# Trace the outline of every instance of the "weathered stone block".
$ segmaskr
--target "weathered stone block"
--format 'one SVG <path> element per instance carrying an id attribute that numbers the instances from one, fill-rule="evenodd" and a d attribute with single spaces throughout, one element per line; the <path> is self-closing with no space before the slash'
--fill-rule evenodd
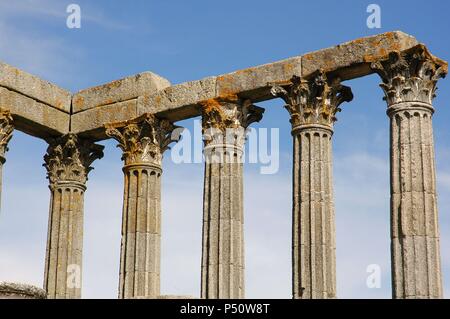
<path id="1" fill-rule="evenodd" d="M 108 105 L 133 99 L 137 98 L 139 96 L 151 94 L 170 86 L 170 82 L 166 79 L 158 75 L 151 72 L 144 72 L 102 85 L 90 88 L 80 91 L 73 96 L 73 113 L 76 113 L 100 106 Z"/>
<path id="2" fill-rule="evenodd" d="M 76 134 L 89 132 L 91 137 L 94 138 L 102 139 L 106 137 L 104 126 L 104 124 L 119 122 L 128 120 L 137 117 L 137 102 L 136 98 L 131 100 L 102 106 L 86 110 L 72 115 L 71 124 L 71 131 Z"/>
<path id="3" fill-rule="evenodd" d="M 326 72 L 331 71 L 337 71 L 343 80 L 345 80 L 367 75 L 373 73 L 369 66 L 369 63 L 381 58 L 393 51 L 401 51 L 410 49 L 419 43 L 415 38 L 400 31 L 394 31 L 368 37 L 361 38 L 332 47 L 303 55 L 302 64 L 302 76 L 307 76 L 319 69 L 321 69 Z"/>
<path id="4" fill-rule="evenodd" d="M 0 88 L 0 107 L 9 110 L 13 116 L 15 127 L 20 130 L 31 135 L 39 137 L 45 137 L 66 134 L 69 130 L 70 115 L 67 113 L 39 102 L 33 99 L 16 92 L 4 88 Z"/>
<path id="5" fill-rule="evenodd" d="M 203 79 L 179 84 L 167 88 L 154 94 L 146 95 L 139 99 L 138 106 L 138 114 L 150 113 L 161 114 L 170 119 L 175 121 L 199 115 L 199 110 L 195 107 L 199 101 L 211 99 L 217 96 L 216 89 L 216 77 L 211 77 Z M 170 110 L 177 110 L 171 114 Z"/>
<path id="6" fill-rule="evenodd" d="M 301 62 L 302 58 L 299 56 L 276 62 L 262 65 L 245 69 L 219 76 L 217 76 L 217 96 L 224 96 L 238 94 L 242 97 L 248 98 L 255 102 L 271 98 L 270 90 L 271 88 L 267 83 L 280 82 L 284 82 L 291 79 L 294 75 L 301 76 Z"/>
<path id="7" fill-rule="evenodd" d="M 70 114 L 71 97 L 71 93 L 55 85 L 30 74 L 13 67 L 7 64 L 0 62 L 0 87 L 4 87 L 14 91 L 19 92 L 27 96 L 65 112 Z"/>

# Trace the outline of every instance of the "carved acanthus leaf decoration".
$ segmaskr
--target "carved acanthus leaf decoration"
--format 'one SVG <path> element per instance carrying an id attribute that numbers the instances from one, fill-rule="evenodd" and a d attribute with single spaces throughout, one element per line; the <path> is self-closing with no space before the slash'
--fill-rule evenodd
<path id="1" fill-rule="evenodd" d="M 387 59 L 371 63 L 371 68 L 380 75 L 383 82 L 380 86 L 383 90 L 385 94 L 384 100 L 386 100 L 389 106 L 400 103 L 407 102 L 419 102 L 431 104 L 436 95 L 437 86 L 437 82 L 440 78 L 444 78 L 448 72 L 448 67 L 447 63 L 431 55 L 425 46 L 419 45 L 404 52 L 391 52 Z"/>
<path id="2" fill-rule="evenodd" d="M 118 146 L 123 152 L 122 159 L 126 165 L 137 164 L 144 164 L 149 163 L 157 165 L 161 165 L 163 153 L 169 148 L 169 144 L 179 139 L 179 134 L 173 134 L 175 129 L 178 128 L 167 120 L 163 119 L 159 119 L 155 116 L 151 114 L 146 114 L 133 120 L 119 123 L 109 124 L 105 126 L 107 136 L 113 138 L 119 142 Z"/>
<path id="3" fill-rule="evenodd" d="M 89 172 L 93 169 L 91 165 L 95 160 L 103 157 L 103 152 L 104 146 L 93 143 L 92 141 L 81 139 L 74 134 L 68 134 L 58 138 L 50 139 L 48 140 L 49 146 L 47 150 L 47 154 L 44 157 L 44 165 L 47 170 L 47 177 L 50 181 L 50 185 L 53 186 L 61 182 L 77 182 L 83 184 L 87 181 Z"/>
<path id="4" fill-rule="evenodd" d="M 206 145 L 213 141 L 217 144 L 223 143 L 243 145 L 245 139 L 245 135 L 247 128 L 253 123 L 258 122 L 263 118 L 264 109 L 252 104 L 250 100 L 243 100 L 236 97 L 232 98 L 228 97 L 224 99 L 214 99 L 200 102 L 202 117 L 202 123 L 204 139 Z"/>
<path id="5" fill-rule="evenodd" d="M 310 79 L 304 79 L 294 76 L 288 85 L 282 85 L 272 84 L 271 94 L 282 99 L 286 102 L 285 106 L 291 116 L 291 123 L 294 128 L 301 125 L 314 124 L 319 124 L 328 126 L 332 126 L 337 119 L 336 114 L 341 111 L 339 106 L 345 102 L 349 102 L 354 98 L 350 88 L 341 84 L 339 78 L 335 78 L 330 81 L 323 72 L 319 71 Z"/>

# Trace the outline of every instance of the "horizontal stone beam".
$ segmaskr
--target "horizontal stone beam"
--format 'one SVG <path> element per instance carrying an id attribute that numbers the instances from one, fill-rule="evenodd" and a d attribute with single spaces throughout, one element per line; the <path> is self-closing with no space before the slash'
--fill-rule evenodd
<path id="1" fill-rule="evenodd" d="M 69 132 L 70 117 L 70 113 L 64 112 L 57 108 L 52 107 L 35 99 L 12 90 L 0 87 L 0 109 L 5 109 L 10 111 L 14 120 L 14 128 L 30 135 L 42 138 L 47 138 L 53 136 L 57 136 L 65 134 Z"/>
<path id="2" fill-rule="evenodd" d="M 324 49 L 303 55 L 302 58 L 302 76 L 306 77 L 311 74 L 320 69 L 327 73 L 330 72 L 338 76 L 343 80 L 349 80 L 374 73 L 370 68 L 370 63 L 386 57 L 390 52 L 407 50 L 419 44 L 415 38 L 400 31 L 395 31 L 358 39 L 341 44 L 334 47 Z"/>
<path id="3" fill-rule="evenodd" d="M 0 62 L 0 108 L 9 110 L 13 116 L 16 128 L 23 131 L 28 134 L 43 138 L 50 136 L 68 133 L 69 129 L 72 95 L 71 93 L 51 83 L 4 63 Z"/>
<path id="4" fill-rule="evenodd" d="M 164 88 L 162 85 L 154 89 L 140 90 L 141 95 L 135 94 L 133 101 L 122 102 L 132 95 L 123 95 L 115 88 L 121 86 L 120 81 L 129 81 L 129 79 L 119 80 L 95 89 L 90 89 L 83 91 L 83 100 L 98 101 L 102 102 L 91 103 L 84 111 L 76 113 L 72 116 L 72 131 L 98 139 L 105 139 L 103 124 L 110 120 L 123 121 L 148 113 L 153 113 L 173 121 L 178 121 L 200 115 L 199 102 L 211 99 L 218 99 L 233 95 L 237 95 L 242 98 L 251 100 L 255 103 L 274 98 L 270 93 L 271 83 L 287 83 L 294 75 L 301 76 L 307 76 L 320 69 L 347 80 L 371 74 L 370 63 L 385 56 L 391 51 L 404 51 L 418 44 L 415 38 L 402 32 L 396 31 L 359 39 L 333 47 L 280 61 L 249 68 L 223 75 L 210 77 L 200 80 L 178 84 Z M 76 100 L 79 95 L 74 95 L 74 106 Z M 104 103 L 113 101 L 118 101 L 114 103 Z"/>
<path id="5" fill-rule="evenodd" d="M 80 91 L 73 96 L 73 109 L 72 114 L 74 114 L 88 110 L 93 108 L 111 105 L 134 99 L 145 94 L 151 94 L 168 87 L 172 84 L 168 80 L 158 75 L 151 72 L 144 72 L 105 84 L 83 90 Z"/>
<path id="6" fill-rule="evenodd" d="M 250 100 L 255 103 L 274 98 L 270 93 L 271 84 L 288 83 L 294 75 L 306 77 L 320 69 L 334 76 L 339 76 L 343 81 L 371 74 L 370 63 L 384 57 L 391 52 L 407 50 L 417 45 L 418 41 L 413 37 L 399 31 L 395 31 L 358 39 L 325 49 L 280 61 L 249 68 L 227 74 L 179 84 L 171 86 L 169 81 L 151 72 L 145 72 L 106 84 L 82 90 L 72 96 L 69 92 L 29 74 L 14 68 L 6 64 L 0 63 L 0 107 L 11 110 L 16 122 L 17 128 L 27 133 L 40 137 L 63 134 L 69 131 L 99 140 L 106 138 L 103 126 L 108 123 L 128 120 L 149 112 L 174 121 L 182 120 L 200 115 L 199 103 L 207 100 L 224 98 L 237 95 L 241 98 Z"/>

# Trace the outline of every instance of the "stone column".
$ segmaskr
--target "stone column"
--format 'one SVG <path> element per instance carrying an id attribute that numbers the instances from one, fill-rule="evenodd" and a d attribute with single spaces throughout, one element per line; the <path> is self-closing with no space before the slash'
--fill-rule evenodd
<path id="1" fill-rule="evenodd" d="M 424 46 L 420 45 L 402 53 L 393 53 L 385 60 L 373 63 L 372 67 L 381 77 L 383 81 L 382 86 L 388 106 L 387 113 L 391 122 L 390 136 L 391 168 L 391 238 L 393 298 L 442 298 L 442 289 L 436 186 L 436 176 L 432 121 L 433 110 L 432 101 L 435 96 L 437 80 L 447 74 L 447 64 L 431 55 Z"/>
<path id="2" fill-rule="evenodd" d="M 286 103 L 286 107 L 291 116 L 292 132 L 294 141 L 293 154 L 293 242 L 292 246 L 293 278 L 293 299 L 320 299 L 336 297 L 335 237 L 335 226 L 332 171 L 332 145 L 333 125 L 336 120 L 336 113 L 340 111 L 339 107 L 342 103 L 351 101 L 353 97 L 350 88 L 341 85 L 338 78 L 330 82 L 322 72 L 317 72 L 312 78 L 308 79 L 293 78 L 288 86 L 273 86 L 272 94 L 282 98 Z"/>
<path id="3" fill-rule="evenodd" d="M 172 141 L 172 132 L 176 127 L 168 121 L 159 119 L 149 113 L 130 121 L 106 125 L 106 131 L 107 135 L 117 140 L 123 152 L 122 160 L 124 161 L 124 193 L 121 252 L 119 295 L 119 299 L 140 298 L 157 298 L 160 294 L 160 257 L 161 235 L 161 191 L 162 157 L 164 152 Z"/>
<path id="4" fill-rule="evenodd" d="M 14 131 L 13 123 L 13 119 L 9 111 L 7 110 L 0 109 L 0 207 L 1 205 L 2 183 L 2 179 L 3 173 L 2 175 L 3 166 L 6 161 L 5 155 L 8 150 L 8 144 L 12 137 L 13 129 Z"/>
<path id="5" fill-rule="evenodd" d="M 203 131 L 205 146 L 204 150 L 205 160 L 203 219 L 202 273 L 201 288 L 201 298 L 208 299 L 233 299 L 244 298 L 244 259 L 243 224 L 244 220 L 243 209 L 243 170 L 242 157 L 245 138 L 245 130 L 251 123 L 261 120 L 264 110 L 253 105 L 248 101 L 243 101 L 234 96 L 223 100 L 211 100 L 201 103 L 202 109 Z"/>
<path id="6" fill-rule="evenodd" d="M 92 169 L 91 164 L 96 160 L 103 157 L 103 146 L 95 144 L 90 141 L 79 138 L 74 134 L 68 134 L 62 137 L 48 140 L 49 146 L 44 159 L 50 186 L 51 194 L 45 272 L 44 286 L 49 299 L 81 298 L 81 279 L 83 236 L 84 194 L 89 173 Z"/>

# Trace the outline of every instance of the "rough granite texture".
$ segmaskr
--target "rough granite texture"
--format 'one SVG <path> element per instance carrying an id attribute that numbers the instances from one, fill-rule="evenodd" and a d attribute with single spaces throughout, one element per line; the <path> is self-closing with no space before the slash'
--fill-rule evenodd
<path id="1" fill-rule="evenodd" d="M 0 299 L 46 299 L 46 294 L 45 290 L 29 285 L 14 283 L 0 282 Z"/>
<path id="2" fill-rule="evenodd" d="M 14 124 L 15 128 L 33 136 L 42 137 L 54 136 L 69 133 L 70 114 L 49 106 L 32 98 L 12 90 L 0 87 L 0 108 L 5 109 L 10 111 L 14 119 Z"/>
<path id="3" fill-rule="evenodd" d="M 146 94 L 150 94 L 166 88 L 170 86 L 170 82 L 162 77 L 151 72 L 144 72 L 102 85 L 90 88 L 80 91 L 73 96 L 73 114 L 104 105 L 108 105 L 133 99 Z"/>
<path id="4" fill-rule="evenodd" d="M 326 72 L 335 71 L 338 73 L 342 80 L 347 80 L 367 75 L 373 73 L 370 67 L 370 63 L 384 57 L 393 51 L 403 51 L 415 46 L 420 43 L 415 38 L 399 31 L 395 31 L 369 37 L 365 37 L 344 43 L 333 47 L 306 54 L 302 56 L 302 76 L 307 76 L 315 72 L 316 70 L 321 69 Z"/>

